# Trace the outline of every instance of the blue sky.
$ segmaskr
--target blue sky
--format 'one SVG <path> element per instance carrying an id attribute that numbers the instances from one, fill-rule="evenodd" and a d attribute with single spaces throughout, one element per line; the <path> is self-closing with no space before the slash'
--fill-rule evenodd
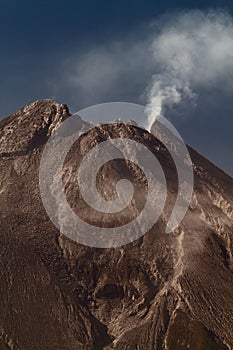
<path id="1" fill-rule="evenodd" d="M 114 101 L 122 101 L 146 104 L 151 102 L 160 89 L 167 92 L 166 84 L 171 87 L 179 81 L 175 93 L 163 102 L 163 114 L 171 120 L 188 143 L 232 175 L 233 171 L 232 151 L 233 147 L 233 101 L 232 97 L 233 89 L 230 78 L 232 73 L 231 56 L 231 17 L 233 13 L 233 1 L 161 1 L 77 1 L 16 1 L 0 0 L 0 32 L 1 52 L 0 63 L 1 90 L 0 101 L 0 118 L 4 117 L 32 101 L 49 97 L 68 104 L 72 112 L 93 104 Z M 187 54 L 190 66 L 185 77 L 180 67 L 170 66 L 170 61 L 176 54 L 176 49 Z M 217 47 L 216 52 L 212 52 L 213 32 L 220 23 L 223 27 L 220 38 L 222 45 Z M 200 46 L 207 46 L 199 54 L 203 59 L 192 60 L 189 56 L 190 50 L 196 52 Z M 179 37 L 187 31 L 185 48 L 180 46 Z M 179 54 L 177 63 L 185 65 L 183 54 Z M 201 76 L 205 70 L 208 74 L 205 78 L 209 83 L 203 83 Z M 205 15 L 211 7 L 215 12 L 213 17 Z M 202 37 L 202 30 L 206 39 L 196 42 L 194 36 Z M 173 104 L 178 92 L 181 102 Z M 194 26 L 195 20 L 200 29 L 196 34 Z M 171 50 L 165 45 L 171 40 Z M 227 13 L 223 20 L 222 9 Z M 207 63 L 211 50 L 210 64 Z M 173 46 L 177 38 L 177 48 Z M 204 25 L 210 17 L 208 26 Z M 190 49 L 186 49 L 191 40 Z M 159 56 L 155 50 L 160 50 Z M 164 61 L 167 65 L 164 70 Z"/>

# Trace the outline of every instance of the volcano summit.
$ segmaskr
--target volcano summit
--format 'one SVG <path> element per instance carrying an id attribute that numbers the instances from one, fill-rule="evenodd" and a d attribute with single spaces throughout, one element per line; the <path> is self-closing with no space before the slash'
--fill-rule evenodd
<path id="1" fill-rule="evenodd" d="M 99 350 L 103 349 L 134 350 L 233 350 L 233 179 L 188 146 L 194 172 L 194 186 L 192 199 L 184 219 L 171 234 L 165 234 L 166 224 L 176 200 L 177 186 L 177 172 L 174 162 L 167 149 L 154 134 L 129 123 L 119 122 L 95 126 L 88 131 L 88 123 L 77 117 L 82 134 L 67 155 L 62 171 L 62 180 L 68 202 L 74 213 L 94 226 L 107 228 L 126 225 L 143 210 L 148 194 L 148 182 L 140 168 L 128 160 L 116 159 L 108 162 L 101 167 L 96 183 L 100 195 L 108 201 L 116 198 L 116 183 L 123 178 L 130 180 L 135 190 L 131 203 L 119 215 L 109 213 L 104 216 L 88 207 L 80 194 L 77 184 L 77 171 L 84 156 L 96 145 L 112 139 L 123 138 L 136 141 L 150 150 L 158 160 L 164 172 L 168 191 L 164 211 L 146 234 L 129 244 L 114 248 L 96 248 L 83 245 L 63 234 L 62 225 L 67 221 L 66 212 L 58 211 L 61 231 L 50 221 L 41 199 L 39 183 L 39 170 L 42 153 L 49 138 L 59 127 L 64 120 L 71 117 L 67 106 L 50 100 L 33 102 L 0 122 L 0 209 L 0 239 L 1 243 L 0 258 L 1 287 L 0 304 L 1 315 L 0 326 L 0 350 Z M 50 187 L 54 194 L 54 199 L 59 208 L 59 198 L 56 194 L 57 188 L 57 178 L 51 172 Z M 140 228 L 133 226 L 132 233 Z"/>

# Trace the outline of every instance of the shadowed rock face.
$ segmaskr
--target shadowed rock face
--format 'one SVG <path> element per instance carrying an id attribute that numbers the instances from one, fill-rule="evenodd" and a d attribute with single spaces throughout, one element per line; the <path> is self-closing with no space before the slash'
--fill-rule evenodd
<path id="1" fill-rule="evenodd" d="M 85 349 L 198 350 L 233 349 L 233 198 L 233 180 L 223 172 L 190 148 L 195 174 L 195 184 L 192 202 L 185 218 L 175 233 L 168 235 L 164 233 L 166 221 L 175 199 L 177 177 L 175 168 L 168 152 L 153 135 L 140 128 L 121 123 L 99 126 L 83 135 L 71 150 L 64 167 L 64 177 L 69 203 L 77 210 L 82 209 L 84 218 L 91 220 L 101 220 L 89 214 L 78 195 L 73 196 L 75 186 L 74 175 L 76 166 L 73 158 L 78 162 L 93 144 L 110 138 L 125 137 L 137 140 L 147 146 L 156 156 L 164 168 L 168 185 L 168 198 L 163 216 L 147 234 L 135 242 L 119 248 L 99 249 L 83 246 L 67 238 L 56 229 L 45 212 L 40 197 L 38 171 L 42 150 L 49 136 L 69 115 L 68 108 L 51 100 L 35 102 L 0 122 L 0 210 L 0 254 L 1 276 L 0 311 L 0 349 L 21 350 L 70 350 Z M 106 179 L 116 178 L 123 173 L 136 182 L 140 191 L 147 190 L 140 169 L 132 168 L 129 164 L 115 161 L 102 169 Z M 100 192 L 107 186 L 107 196 L 111 194 L 111 184 L 101 184 L 101 178 L 97 181 Z"/>

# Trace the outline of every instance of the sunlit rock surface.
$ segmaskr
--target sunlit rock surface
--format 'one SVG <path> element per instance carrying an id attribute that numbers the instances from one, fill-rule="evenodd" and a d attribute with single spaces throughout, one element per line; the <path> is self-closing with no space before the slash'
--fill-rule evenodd
<path id="1" fill-rule="evenodd" d="M 189 147 L 195 174 L 195 184 L 192 202 L 186 215 L 179 228 L 172 234 L 165 234 L 166 220 L 174 204 L 177 178 L 176 170 L 168 152 L 153 135 L 136 126 L 120 123 L 100 126 L 82 135 L 71 151 L 64 168 L 64 180 L 69 201 L 76 211 L 82 209 L 84 219 L 101 220 L 91 215 L 78 197 L 73 194 L 75 187 L 75 171 L 82 156 L 95 144 L 110 138 L 123 137 L 135 139 L 148 147 L 162 164 L 168 184 L 168 197 L 164 214 L 150 232 L 135 242 L 119 248 L 101 249 L 86 247 L 71 240 L 59 232 L 51 222 L 44 209 L 40 198 L 38 171 L 43 148 L 49 137 L 70 114 L 66 105 L 60 105 L 51 100 L 35 102 L 0 122 L 0 244 L 1 285 L 0 302 L 0 349 L 21 350 L 76 350 L 80 349 L 159 350 L 198 350 L 233 349 L 233 179 Z M 130 164 L 115 161 L 103 168 L 104 179 L 116 178 L 123 173 L 146 190 L 146 184 L 140 171 Z M 101 175 L 98 182 L 99 190 L 108 197 L 111 191 L 111 184 L 106 181 L 101 184 Z"/>

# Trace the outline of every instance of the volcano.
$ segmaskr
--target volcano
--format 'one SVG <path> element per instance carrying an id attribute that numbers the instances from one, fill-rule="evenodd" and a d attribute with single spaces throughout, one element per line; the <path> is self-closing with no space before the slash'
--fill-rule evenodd
<path id="1" fill-rule="evenodd" d="M 141 350 L 233 350 L 233 179 L 188 146 L 193 165 L 194 173 L 194 187 L 192 199 L 185 217 L 177 229 L 170 234 L 165 234 L 166 218 L 174 202 L 177 188 L 177 173 L 168 151 L 154 135 L 135 125 L 119 122 L 106 125 L 98 125 L 83 133 L 67 155 L 63 178 L 69 202 L 77 212 L 81 210 L 83 219 L 97 223 L 103 221 L 100 217 L 90 213 L 75 190 L 75 174 L 80 160 L 93 145 L 111 139 L 124 137 L 141 143 L 154 153 L 166 173 L 169 200 L 166 205 L 165 212 L 154 226 L 143 236 L 131 243 L 120 247 L 103 249 L 82 245 L 67 237 L 55 227 L 46 213 L 41 199 L 39 185 L 39 168 L 43 149 L 50 136 L 70 114 L 67 106 L 50 100 L 33 102 L 0 122 L 0 209 L 0 239 L 1 243 L 0 256 L 1 289 L 0 298 L 0 349 L 21 350 L 94 350 L 98 349 Z M 100 193 L 107 196 L 111 191 L 110 179 L 119 179 L 123 174 L 134 181 L 138 186 L 140 197 L 146 196 L 147 186 L 139 169 L 125 162 L 115 160 L 102 168 L 103 182 L 97 180 Z M 121 220 L 130 220 L 130 212 L 126 211 Z M 87 123 L 79 118 L 80 128 L 85 129 Z M 136 209 L 142 209 L 143 199 Z"/>

